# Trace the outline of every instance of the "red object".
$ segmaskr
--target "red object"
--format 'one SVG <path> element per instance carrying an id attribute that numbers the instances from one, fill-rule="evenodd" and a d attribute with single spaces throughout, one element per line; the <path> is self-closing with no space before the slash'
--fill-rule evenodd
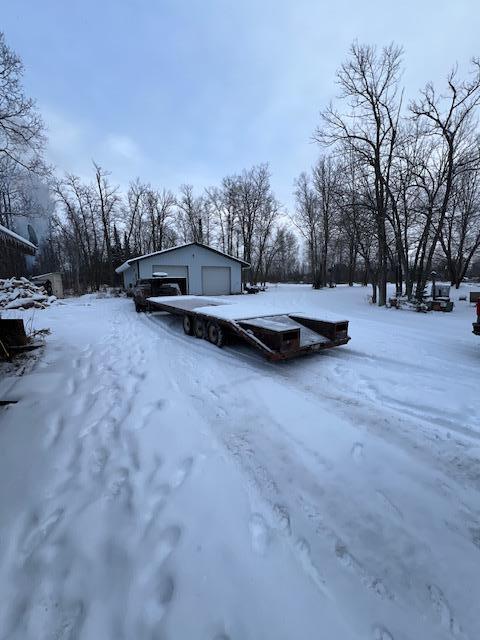
<path id="1" fill-rule="evenodd" d="M 477 318 L 480 318 L 480 298 L 478 298 L 476 304 L 476 310 Z"/>

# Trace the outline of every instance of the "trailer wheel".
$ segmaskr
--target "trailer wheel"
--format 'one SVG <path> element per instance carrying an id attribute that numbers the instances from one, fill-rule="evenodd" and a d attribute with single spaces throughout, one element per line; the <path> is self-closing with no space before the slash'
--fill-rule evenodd
<path id="1" fill-rule="evenodd" d="M 192 318 L 188 315 L 184 315 L 183 318 L 183 329 L 186 335 L 190 335 L 190 337 L 193 333 L 193 327 Z"/>
<path id="2" fill-rule="evenodd" d="M 219 347 L 222 347 L 224 342 L 224 334 L 221 328 L 217 322 L 209 322 L 207 329 L 207 339 L 213 344 Z"/>
<path id="3" fill-rule="evenodd" d="M 206 331 L 205 322 L 200 318 L 195 317 L 193 323 L 193 332 L 195 336 L 196 337 L 200 339 L 204 338 L 206 334 Z"/>

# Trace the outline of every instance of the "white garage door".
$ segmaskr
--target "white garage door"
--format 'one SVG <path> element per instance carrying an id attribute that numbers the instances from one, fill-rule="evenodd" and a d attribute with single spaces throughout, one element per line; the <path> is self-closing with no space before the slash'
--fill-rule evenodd
<path id="1" fill-rule="evenodd" d="M 231 293 L 231 280 L 230 267 L 202 267 L 202 289 L 204 295 L 227 295 Z"/>
<path id="2" fill-rule="evenodd" d="M 165 273 L 170 277 L 175 277 L 173 278 L 181 277 L 188 278 L 188 266 L 171 265 L 167 265 L 163 264 L 164 265 L 152 265 L 152 274 L 161 272 Z"/>

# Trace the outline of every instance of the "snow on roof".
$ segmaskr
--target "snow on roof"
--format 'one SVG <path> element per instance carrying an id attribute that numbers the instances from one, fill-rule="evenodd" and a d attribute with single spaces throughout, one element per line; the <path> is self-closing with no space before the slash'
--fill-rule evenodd
<path id="1" fill-rule="evenodd" d="M 0 235 L 7 236 L 17 243 L 29 248 L 35 252 L 37 247 L 32 243 L 23 237 L 17 234 L 3 225 L 0 225 Z"/>
<path id="2" fill-rule="evenodd" d="M 240 263 L 245 267 L 250 267 L 249 263 L 239 258 L 230 255 L 200 242 L 189 242 L 162 250 L 136 257 L 128 260 L 114 270 L 119 274 L 125 271 L 132 266 L 132 264 L 138 261 L 158 255 L 165 254 L 169 252 L 189 246 L 196 245 L 213 252 Z"/>
<path id="3" fill-rule="evenodd" d="M 47 278 L 53 276 L 61 276 L 61 273 L 59 272 L 48 272 L 50 273 L 41 274 L 33 276 L 29 279 L 34 280 Z"/>

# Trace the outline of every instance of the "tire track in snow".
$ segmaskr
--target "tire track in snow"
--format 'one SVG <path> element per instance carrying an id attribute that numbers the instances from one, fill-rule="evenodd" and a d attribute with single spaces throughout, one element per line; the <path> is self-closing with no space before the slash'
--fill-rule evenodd
<path id="1" fill-rule="evenodd" d="M 299 566 L 325 597 L 332 598 L 327 582 L 313 560 L 309 541 L 304 536 L 294 536 L 288 508 L 280 503 L 281 491 L 276 481 L 266 467 L 259 462 L 255 449 L 250 445 L 248 430 L 243 433 L 237 431 L 223 438 L 224 445 L 252 481 L 255 489 L 268 513 L 266 517 L 259 513 L 252 514 L 249 525 L 253 551 L 262 555 L 266 554 L 271 534 L 280 535 L 287 543 Z M 381 581 L 370 576 L 358 562 L 346 550 L 340 559 L 341 563 L 350 567 L 359 575 L 362 583 L 384 597 L 391 595 Z M 279 432 L 325 470 L 331 469 L 330 463 L 316 452 L 310 449 L 298 438 L 275 422 L 275 426 Z M 207 405 L 204 395 L 207 390 L 216 404 L 217 416 L 221 419 L 230 419 L 231 409 L 221 405 L 222 385 L 210 390 L 204 380 L 203 396 L 199 393 L 192 396 L 203 406 Z M 242 422 L 246 424 L 256 424 L 256 416 L 245 415 L 245 410 Z M 188 345 L 190 337 L 178 340 Z M 172 331 L 165 330 L 170 336 Z M 269 528 L 267 521 L 273 524 Z M 219 353 L 224 358 L 225 352 Z M 267 363 L 267 370 L 272 366 Z M 233 357 L 228 353 L 229 360 Z"/>
<path id="2" fill-rule="evenodd" d="M 255 374 L 274 373 L 276 379 L 287 382 L 299 390 L 306 391 L 317 401 L 325 401 L 332 406 L 342 409 L 340 414 L 345 414 L 348 421 L 367 423 L 376 436 L 384 437 L 387 430 L 388 442 L 392 446 L 391 436 L 397 428 L 399 433 L 392 441 L 401 443 L 403 448 L 410 452 L 414 451 L 417 458 L 421 455 L 416 442 L 414 449 L 410 446 L 412 442 L 411 435 L 412 426 L 418 430 L 418 424 L 414 425 L 412 421 L 407 422 L 402 414 L 403 424 L 400 419 L 394 425 L 386 427 L 385 423 L 380 416 L 372 421 L 371 405 L 378 405 L 379 400 L 374 386 L 364 387 L 368 391 L 363 398 L 359 396 L 353 399 L 346 398 L 334 391 L 331 383 L 325 384 L 325 375 L 318 376 L 318 381 L 323 383 L 319 388 L 303 381 L 303 376 L 297 376 L 298 367 L 283 367 L 266 363 L 255 357 L 248 357 L 233 350 L 213 351 L 211 345 L 183 337 L 180 333 L 160 325 L 163 323 L 148 319 L 149 323 L 161 326 L 162 332 L 171 335 L 176 342 L 187 347 L 190 353 L 193 349 L 197 355 L 202 355 L 207 348 L 215 359 L 221 358 L 235 364 L 235 368 L 247 373 L 252 370 Z M 335 555 L 343 568 L 354 573 L 366 587 L 381 598 L 390 599 L 394 594 L 384 588 L 359 562 L 337 536 L 340 545 L 335 545 Z M 233 442 L 232 454 L 238 459 L 242 457 L 247 460 L 256 455 L 246 437 L 244 443 Z M 253 485 L 260 491 L 261 499 L 266 499 L 261 489 L 265 489 L 264 481 L 270 475 L 268 470 L 264 467 L 257 470 Z M 384 493 L 378 492 L 377 497 L 396 519 L 402 520 L 401 512 Z M 383 627 L 377 626 L 374 632 L 375 639 L 390 640 L 392 634 Z M 266 522 L 275 517 L 272 500 L 267 497 Z M 227 407 L 220 407 L 218 418 L 229 420 L 232 413 Z M 275 495 L 275 481 L 272 477 L 272 483 L 267 483 L 267 496 Z M 427 442 L 435 442 L 429 431 L 425 430 L 423 434 Z M 288 515 L 288 535 L 295 541 L 290 532 L 295 528 Z M 219 403 L 220 394 L 211 392 L 214 402 Z M 327 359 L 337 358 L 337 354 L 324 354 Z M 248 463 L 244 470 L 251 476 Z M 205 399 L 198 396 L 197 401 L 205 403 Z M 358 451 L 351 450 L 355 460 Z M 284 529 L 279 526 L 277 531 L 285 533 Z M 186 362 L 192 362 L 192 356 Z M 311 370 L 305 371 L 310 376 Z M 203 386 L 208 386 L 204 379 Z M 361 462 L 361 455 L 356 459 Z M 277 490 L 277 498 L 281 497 Z M 429 456 L 428 463 L 432 464 Z"/>

